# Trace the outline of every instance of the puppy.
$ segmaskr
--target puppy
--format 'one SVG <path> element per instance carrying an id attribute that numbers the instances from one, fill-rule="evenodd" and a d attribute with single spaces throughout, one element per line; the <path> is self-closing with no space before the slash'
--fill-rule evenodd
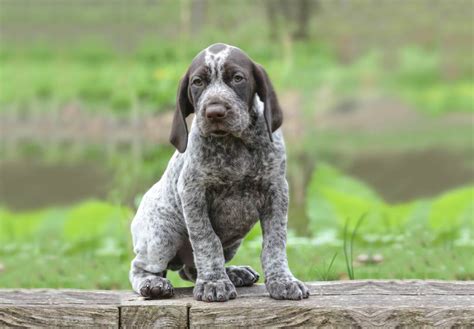
<path id="1" fill-rule="evenodd" d="M 258 281 L 260 275 L 248 266 L 224 266 L 232 259 L 245 236 L 259 220 L 263 233 L 263 244 L 261 258 L 267 290 L 272 298 L 297 300 L 310 296 L 307 287 L 293 276 L 288 266 L 286 251 L 288 196 L 288 185 L 285 177 L 286 163 L 285 147 L 280 127 L 282 123 L 282 112 L 273 87 L 265 70 L 253 61 L 239 48 L 223 44 L 215 44 L 202 51 L 195 57 L 179 85 L 176 110 L 173 119 L 170 141 L 177 149 L 161 179 L 144 196 L 131 225 L 135 257 L 131 264 L 130 279 L 133 289 L 146 298 L 164 298 L 173 296 L 173 288 L 166 276 L 167 269 L 178 271 L 182 279 L 195 281 L 194 294 L 195 299 L 209 302 L 230 300 L 236 297 L 235 287 L 249 286 Z M 185 118 L 194 112 L 193 122 L 189 135 Z"/>

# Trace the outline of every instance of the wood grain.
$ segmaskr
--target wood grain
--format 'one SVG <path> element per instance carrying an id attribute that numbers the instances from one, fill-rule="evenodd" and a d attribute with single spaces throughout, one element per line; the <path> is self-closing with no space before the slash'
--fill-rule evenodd
<path id="1" fill-rule="evenodd" d="M 121 328 L 160 328 L 164 327 L 181 328 L 186 328 L 188 325 L 188 309 L 186 305 L 180 306 L 169 306 L 152 305 L 150 306 L 121 306 L 120 309 L 121 318 L 120 325 Z"/>
<path id="2" fill-rule="evenodd" d="M 289 327 L 296 326 L 329 328 L 336 327 L 373 328 L 423 327 L 460 328 L 474 328 L 474 282 L 418 281 L 370 281 L 355 281 L 317 282 L 308 284 L 311 292 L 310 298 L 300 301 L 278 301 L 270 298 L 263 285 L 256 285 L 252 287 L 238 288 L 238 299 L 223 303 L 207 303 L 195 301 L 192 296 L 192 288 L 176 289 L 176 297 L 166 300 L 146 300 L 129 291 L 95 291 L 40 289 L 0 289 L 0 327 L 75 327 L 146 328 L 169 327 L 182 328 L 191 327 L 195 328 L 247 326 L 252 327 Z"/>
<path id="3" fill-rule="evenodd" d="M 164 327 L 181 328 L 186 328 L 188 325 L 188 310 L 190 306 L 192 290 L 188 289 L 176 289 L 175 297 L 171 299 L 161 300 L 147 300 L 132 293 L 123 293 L 121 297 L 120 308 L 120 328 L 160 328 Z"/>
<path id="4" fill-rule="evenodd" d="M 42 306 L 30 306 L 24 305 L 22 306 L 0 306 L 0 327 L 85 327 L 116 328 L 119 318 L 117 308 L 112 306 L 88 306 L 84 305 L 78 306 L 56 306 L 52 307 Z"/>
<path id="5" fill-rule="evenodd" d="M 311 296 L 309 300 L 297 301 L 278 301 L 265 298 L 252 297 L 223 304 L 218 304 L 211 308 L 201 305 L 190 307 L 190 322 L 194 327 L 227 326 L 287 327 L 292 326 L 327 326 L 379 327 L 390 328 L 399 326 L 437 326 L 442 324 L 448 326 L 457 325 L 470 326 L 474 325 L 474 298 L 466 298 L 466 296 L 446 296 L 442 298 L 429 299 L 424 296 L 370 295 L 334 295 L 330 296 Z"/>
<path id="6" fill-rule="evenodd" d="M 52 289 L 0 289 L 0 305 L 67 305 L 85 304 L 102 305 L 116 305 L 120 302 L 123 292 L 113 291 L 101 291 L 65 289 L 58 290 Z"/>

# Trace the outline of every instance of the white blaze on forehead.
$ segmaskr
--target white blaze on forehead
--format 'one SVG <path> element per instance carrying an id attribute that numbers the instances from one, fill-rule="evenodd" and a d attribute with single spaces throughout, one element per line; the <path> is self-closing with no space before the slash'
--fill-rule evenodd
<path id="1" fill-rule="evenodd" d="M 222 77 L 223 71 L 223 66 L 233 47 L 224 44 L 222 49 L 216 53 L 213 53 L 210 49 L 217 45 L 213 45 L 205 49 L 205 63 L 209 68 L 211 72 L 211 77 L 212 79 L 216 78 L 221 81 Z"/>

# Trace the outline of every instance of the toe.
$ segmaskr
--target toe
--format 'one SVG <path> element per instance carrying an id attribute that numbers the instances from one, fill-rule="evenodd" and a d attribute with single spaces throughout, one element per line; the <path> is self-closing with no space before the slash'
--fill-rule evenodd
<path id="1" fill-rule="evenodd" d="M 140 293 L 142 297 L 154 299 L 161 298 L 168 298 L 174 295 L 174 290 L 170 282 L 166 279 L 162 277 L 157 277 L 152 279 L 148 279 L 145 281 L 140 289 Z"/>
<path id="2" fill-rule="evenodd" d="M 228 274 L 229 278 L 235 286 L 239 287 L 246 286 L 250 286 L 256 282 L 257 282 L 259 278 L 259 274 L 250 267 L 248 266 L 231 266 L 226 269 Z"/>
<path id="3" fill-rule="evenodd" d="M 298 284 L 300 289 L 302 293 L 302 297 L 304 298 L 308 298 L 310 294 L 309 291 L 309 290 L 306 286 L 306 285 L 299 281 L 298 280 Z"/>
<path id="4" fill-rule="evenodd" d="M 148 280 L 144 284 L 140 289 L 140 295 L 144 297 L 149 297 L 150 295 L 150 284 Z"/>
<path id="5" fill-rule="evenodd" d="M 245 269 L 253 275 L 257 282 L 260 277 L 259 273 L 255 271 L 252 267 L 248 266 L 244 266 Z"/>
<path id="6" fill-rule="evenodd" d="M 279 281 L 273 281 L 267 282 L 267 288 L 272 298 L 279 299 L 300 300 L 304 298 L 308 298 L 309 294 L 308 288 L 300 281 L 295 279 L 291 280 L 285 280 Z"/>
<path id="7" fill-rule="evenodd" d="M 235 299 L 237 297 L 237 293 L 235 287 L 232 283 L 226 283 L 225 285 L 225 289 L 227 296 L 228 294 L 229 299 Z"/>
<path id="8" fill-rule="evenodd" d="M 193 293 L 196 300 L 201 300 L 207 302 L 223 302 L 236 297 L 235 287 L 230 280 L 218 280 L 214 281 L 202 281 L 197 283 L 194 289 Z"/>
<path id="9" fill-rule="evenodd" d="M 204 288 L 204 300 L 208 302 L 211 302 L 215 300 L 216 299 L 215 294 L 215 285 L 212 283 L 207 283 Z"/>
<path id="10" fill-rule="evenodd" d="M 249 284 L 253 284 L 254 283 L 258 280 L 256 276 L 253 272 L 246 270 L 243 275 L 244 276 L 244 280 Z"/>
<path id="11" fill-rule="evenodd" d="M 152 298 L 156 298 L 160 297 L 160 296 L 162 293 L 162 288 L 159 286 L 155 286 L 151 288 L 150 294 Z"/>
<path id="12" fill-rule="evenodd" d="M 201 301 L 203 300 L 203 296 L 204 290 L 203 284 L 199 283 L 197 283 L 194 288 L 193 291 L 194 298 L 199 301 Z"/>
<path id="13" fill-rule="evenodd" d="M 163 296 L 166 297 L 170 297 L 174 295 L 174 290 L 172 286 L 172 285 L 167 283 L 164 287 L 163 290 Z"/>

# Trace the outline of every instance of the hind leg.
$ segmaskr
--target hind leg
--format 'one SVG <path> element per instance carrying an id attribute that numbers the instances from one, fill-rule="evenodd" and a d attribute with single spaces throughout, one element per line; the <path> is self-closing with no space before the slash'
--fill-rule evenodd
<path id="1" fill-rule="evenodd" d="M 183 240 L 182 228 L 180 222 L 176 219 L 165 213 L 161 207 L 148 207 L 148 212 L 146 205 L 141 205 L 132 223 L 132 232 L 136 257 L 132 262 L 129 277 L 133 290 L 144 297 L 149 298 L 168 298 L 172 296 L 174 292 L 171 283 L 166 277 L 166 270 L 169 264 L 176 255 Z"/>
<path id="2" fill-rule="evenodd" d="M 228 276 L 231 281 L 235 287 L 250 286 L 257 282 L 259 279 L 259 274 L 249 266 L 227 266 L 225 269 Z M 226 262 L 230 261 L 236 253 L 240 245 L 242 240 L 239 240 L 227 248 L 224 249 L 224 257 Z"/>
<path id="3" fill-rule="evenodd" d="M 133 288 L 135 292 L 146 298 L 154 299 L 159 298 L 168 298 L 174 296 L 174 290 L 170 282 L 166 277 L 166 271 L 157 273 L 148 272 L 132 264 L 132 268 L 130 272 L 130 280 Z"/>

